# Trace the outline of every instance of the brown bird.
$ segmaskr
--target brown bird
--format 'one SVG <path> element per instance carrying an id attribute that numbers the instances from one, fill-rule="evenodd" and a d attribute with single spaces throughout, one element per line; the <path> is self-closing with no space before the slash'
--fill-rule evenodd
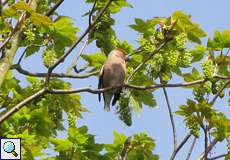
<path id="1" fill-rule="evenodd" d="M 98 89 L 103 88 L 121 85 L 124 83 L 126 72 L 126 63 L 125 61 L 129 60 L 129 57 L 125 57 L 124 50 L 120 49 L 113 49 L 109 54 L 107 59 L 101 69 L 99 78 Z M 103 93 L 104 105 L 104 109 L 107 111 L 111 110 L 110 109 L 110 103 L 112 99 L 112 106 L 113 104 L 114 106 L 119 98 L 120 98 L 121 88 L 117 88 L 119 89 L 114 89 Z M 99 92 L 99 101 L 101 100 L 101 96 Z M 112 98 L 112 96 L 113 97 L 113 101 Z"/>

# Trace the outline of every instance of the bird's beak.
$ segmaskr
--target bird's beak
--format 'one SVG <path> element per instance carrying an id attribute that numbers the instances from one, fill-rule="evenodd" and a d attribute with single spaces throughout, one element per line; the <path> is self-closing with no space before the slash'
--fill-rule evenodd
<path id="1" fill-rule="evenodd" d="M 129 55 L 128 54 L 125 58 L 126 63 L 127 62 L 130 62 L 131 60 L 131 56 Z"/>

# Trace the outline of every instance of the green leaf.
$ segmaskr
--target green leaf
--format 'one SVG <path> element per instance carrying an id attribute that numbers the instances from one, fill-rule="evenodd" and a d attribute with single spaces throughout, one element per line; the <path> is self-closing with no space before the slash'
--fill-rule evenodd
<path id="1" fill-rule="evenodd" d="M 191 62 L 193 62 L 191 63 L 199 61 L 204 57 L 206 50 L 206 48 L 200 45 L 198 45 L 197 44 L 196 49 L 188 51 L 192 54 L 193 57 Z"/>
<path id="2" fill-rule="evenodd" d="M 6 9 L 3 10 L 3 16 L 6 17 L 10 17 L 19 18 L 20 14 L 20 13 L 17 11 L 22 10 L 29 12 L 30 14 L 35 12 L 28 4 L 23 1 L 20 1 L 12 5 Z"/>
<path id="3" fill-rule="evenodd" d="M 172 18 L 177 21 L 175 28 L 179 30 L 180 31 L 187 33 L 188 39 L 193 42 L 200 44 L 201 42 L 200 38 L 205 37 L 206 35 L 206 33 L 200 28 L 198 24 L 191 21 L 191 16 L 184 13 L 185 12 L 179 11 L 177 11 L 172 14 Z"/>
<path id="4" fill-rule="evenodd" d="M 151 137 L 147 136 L 147 134 L 143 132 L 139 134 L 141 135 L 135 134 L 134 133 L 133 140 L 131 142 L 130 150 L 128 154 L 128 158 L 133 160 L 137 160 L 141 159 L 146 160 L 158 160 L 159 158 L 160 157 L 156 155 L 152 152 L 155 147 L 155 145 L 154 141 Z"/>
<path id="5" fill-rule="evenodd" d="M 230 30 L 226 30 L 221 33 L 220 31 L 216 31 L 215 30 L 213 39 L 210 39 L 209 37 L 207 44 L 208 47 L 214 50 L 222 50 L 224 48 L 229 48 L 230 46 Z"/>
<path id="6" fill-rule="evenodd" d="M 189 73 L 183 74 L 184 80 L 187 82 L 191 82 L 199 79 L 200 77 L 198 70 L 195 68 L 193 68 L 192 71 L 192 73 Z"/>
<path id="7" fill-rule="evenodd" d="M 198 79 L 199 77 L 199 73 L 197 69 L 195 68 L 193 68 L 192 71 L 192 75 L 194 79 Z"/>
<path id="8" fill-rule="evenodd" d="M 140 106 L 137 109 L 137 111 L 139 111 L 139 109 L 141 109 L 143 104 L 144 104 L 150 107 L 155 107 L 157 105 L 154 97 L 152 93 L 148 91 L 132 91 L 131 94 L 133 97 L 135 101 L 137 101 L 135 104 L 134 102 L 135 106 L 135 107 Z M 138 102 L 138 106 L 136 103 Z M 140 112 L 136 112 L 138 113 Z"/>
<path id="9" fill-rule="evenodd" d="M 3 17 L 7 18 L 11 17 L 10 18 L 12 17 L 18 19 L 20 17 L 20 13 L 17 12 L 17 10 L 10 7 L 9 8 L 3 9 L 2 13 Z"/>
<path id="10" fill-rule="evenodd" d="M 222 35 L 224 46 L 224 48 L 230 48 L 230 30 L 226 30 L 224 31 L 223 31 Z"/>
<path id="11" fill-rule="evenodd" d="M 71 18 L 62 16 L 59 16 L 55 21 L 53 24 L 54 25 L 49 26 L 50 31 L 51 33 L 51 37 L 54 39 L 55 43 L 54 48 L 56 52 L 59 56 L 63 54 L 65 46 L 66 47 L 71 46 L 76 39 L 77 39 L 76 34 L 76 33 L 78 30 L 79 29 L 75 27 Z"/>
<path id="12" fill-rule="evenodd" d="M 78 144 L 78 145 L 82 145 L 86 144 L 86 143 L 88 139 L 87 134 L 86 136 L 87 130 L 87 128 L 85 127 L 81 128 L 83 127 L 79 128 L 69 128 L 68 133 L 68 139 L 72 142 L 74 142 Z"/>
<path id="13" fill-rule="evenodd" d="M 134 111 L 137 115 L 140 115 L 141 114 L 141 110 L 142 106 L 140 102 L 139 103 L 136 99 L 135 100 L 133 96 L 130 96 L 130 104 L 132 107 Z"/>
<path id="14" fill-rule="evenodd" d="M 40 83 L 40 80 L 38 78 L 30 76 L 27 76 L 26 79 L 31 85 L 34 85 Z"/>
<path id="15" fill-rule="evenodd" d="M 154 26 L 159 23 L 160 23 L 162 19 L 156 18 L 149 20 L 145 21 L 139 18 L 135 18 L 135 23 L 137 24 L 130 25 L 128 26 L 140 33 L 142 33 L 145 38 L 149 37 L 149 36 L 154 34 L 155 33 Z"/>
<path id="16" fill-rule="evenodd" d="M 114 0 L 111 4 L 109 8 L 109 11 L 113 14 L 117 13 L 124 7 L 128 7 L 132 8 L 134 7 L 125 0 Z"/>
<path id="17" fill-rule="evenodd" d="M 26 11 L 30 13 L 34 12 L 34 11 L 28 4 L 23 1 L 20 1 L 16 3 L 11 6 L 11 8 L 18 10 L 22 10 Z"/>
<path id="18" fill-rule="evenodd" d="M 38 13 L 32 13 L 30 17 L 31 20 L 36 27 L 41 28 L 48 28 L 53 25 L 53 24 L 52 20 L 48 17 Z"/>
<path id="19" fill-rule="evenodd" d="M 118 40 L 117 42 L 117 46 L 116 47 L 124 50 L 126 54 L 129 54 L 133 52 L 133 46 L 126 41 L 122 41 Z"/>
<path id="20" fill-rule="evenodd" d="M 101 67 L 106 59 L 106 56 L 104 54 L 100 53 L 96 53 L 92 54 L 85 54 L 81 55 L 81 56 L 84 60 L 88 62 L 89 66 L 97 68 L 101 68 Z"/>
<path id="21" fill-rule="evenodd" d="M 120 146 L 118 145 L 123 145 L 126 140 L 126 136 L 122 133 L 120 133 L 120 134 L 115 131 L 113 132 L 114 138 L 114 142 L 113 140 L 114 145 Z"/>
<path id="22" fill-rule="evenodd" d="M 70 150 L 73 144 L 72 143 L 72 142 L 67 139 L 61 139 L 55 138 L 51 138 L 50 140 L 53 145 L 55 146 L 55 150 L 58 151 L 66 151 Z"/>

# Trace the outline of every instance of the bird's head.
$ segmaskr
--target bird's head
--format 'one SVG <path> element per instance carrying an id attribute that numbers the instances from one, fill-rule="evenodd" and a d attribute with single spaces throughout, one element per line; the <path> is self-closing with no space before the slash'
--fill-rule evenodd
<path id="1" fill-rule="evenodd" d="M 117 52 L 114 54 L 117 54 L 115 55 L 121 58 L 127 62 L 131 61 L 130 60 L 130 55 L 125 55 L 125 50 L 120 48 L 116 49 Z"/>

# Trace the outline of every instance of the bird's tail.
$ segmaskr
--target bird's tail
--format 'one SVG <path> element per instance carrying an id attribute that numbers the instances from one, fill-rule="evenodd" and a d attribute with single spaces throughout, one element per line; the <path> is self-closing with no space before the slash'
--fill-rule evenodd
<path id="1" fill-rule="evenodd" d="M 105 102 L 104 106 L 104 110 L 108 112 L 110 111 L 110 104 Z"/>
<path id="2" fill-rule="evenodd" d="M 105 93 L 103 97 L 104 97 L 104 110 L 106 111 L 110 111 L 110 104 L 113 94 L 111 93 Z"/>

